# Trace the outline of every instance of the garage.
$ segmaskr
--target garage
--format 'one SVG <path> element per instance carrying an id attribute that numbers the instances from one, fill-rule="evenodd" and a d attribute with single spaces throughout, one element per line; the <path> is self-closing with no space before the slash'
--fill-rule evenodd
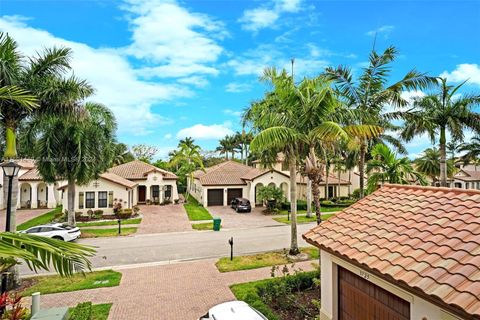
<path id="1" fill-rule="evenodd" d="M 223 195 L 224 193 L 223 189 L 208 189 L 207 192 L 207 205 L 210 206 L 223 206 Z"/>
<path id="2" fill-rule="evenodd" d="M 230 187 L 227 191 L 227 204 L 230 205 L 231 201 L 236 198 L 241 197 L 243 197 L 243 189 L 241 188 L 234 188 L 230 189 Z"/>
<path id="3" fill-rule="evenodd" d="M 372 319 L 395 320 L 406 320 L 410 319 L 410 304 L 406 301 L 366 280 L 359 276 L 343 268 L 338 267 L 338 300 L 339 320 L 367 320 Z"/>

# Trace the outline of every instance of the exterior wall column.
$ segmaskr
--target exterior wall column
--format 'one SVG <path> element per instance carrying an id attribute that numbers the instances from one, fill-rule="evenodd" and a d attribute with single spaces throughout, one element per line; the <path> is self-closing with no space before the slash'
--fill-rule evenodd
<path id="1" fill-rule="evenodd" d="M 47 187 L 47 197 L 48 201 L 47 202 L 47 207 L 50 208 L 55 208 L 57 204 L 55 196 L 55 188 L 54 184 L 49 184 L 45 187 Z"/>
<path id="2" fill-rule="evenodd" d="M 151 202 L 151 190 L 150 185 L 146 185 L 146 201 L 150 200 Z"/>
<path id="3" fill-rule="evenodd" d="M 255 197 L 255 187 L 253 183 L 251 181 L 249 185 L 250 185 L 249 195 L 250 203 L 252 208 L 255 208 L 256 204 Z"/>
<path id="4" fill-rule="evenodd" d="M 31 204 L 31 208 L 34 209 L 38 208 L 38 183 L 33 183 L 29 186 L 31 186 L 31 199 L 30 197 Z"/>
<path id="5" fill-rule="evenodd" d="M 164 202 L 165 198 L 165 191 L 167 186 L 165 185 L 159 185 L 159 203 L 162 204 Z"/>
<path id="6" fill-rule="evenodd" d="M 202 202 L 204 207 L 207 207 L 208 205 L 207 199 L 208 189 L 204 187 L 202 189 Z"/>
<path id="7" fill-rule="evenodd" d="M 179 198 L 177 186 L 176 180 L 172 185 L 172 201 L 174 201 Z"/>
<path id="8" fill-rule="evenodd" d="M 22 191 L 21 184 L 19 181 L 18 185 L 17 202 L 17 208 L 20 209 L 21 207 L 21 197 Z M 5 208 L 7 205 L 7 196 L 5 196 Z M 8 183 L 5 188 L 5 190 L 8 190 Z M 12 203 L 14 200 L 12 196 L 12 198 Z M 12 183 L 12 189 L 14 188 Z M 7 194 L 7 192 L 4 193 Z"/>
<path id="9" fill-rule="evenodd" d="M 225 207 L 228 206 L 228 188 L 224 188 L 223 206 Z"/>

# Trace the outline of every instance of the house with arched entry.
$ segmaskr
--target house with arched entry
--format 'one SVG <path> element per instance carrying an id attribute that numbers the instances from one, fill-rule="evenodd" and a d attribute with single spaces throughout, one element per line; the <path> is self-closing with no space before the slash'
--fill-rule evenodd
<path id="1" fill-rule="evenodd" d="M 281 167 L 263 168 L 257 165 L 254 167 L 248 166 L 235 161 L 226 161 L 222 163 L 202 170 L 198 170 L 193 173 L 193 179 L 188 179 L 188 183 L 187 187 L 190 193 L 197 201 L 205 206 L 228 206 L 233 199 L 237 197 L 241 197 L 249 199 L 252 207 L 261 206 L 262 202 L 258 197 L 258 190 L 263 186 L 274 186 L 282 189 L 284 195 L 287 201 L 290 201 L 290 177 L 288 171 L 281 170 Z M 299 175 L 296 177 L 297 189 L 297 198 L 305 200 L 307 195 L 307 178 Z M 347 196 L 349 182 L 330 176 L 328 181 L 336 188 L 340 187 L 339 195 Z M 323 190 L 320 197 L 324 197 L 325 193 Z"/>

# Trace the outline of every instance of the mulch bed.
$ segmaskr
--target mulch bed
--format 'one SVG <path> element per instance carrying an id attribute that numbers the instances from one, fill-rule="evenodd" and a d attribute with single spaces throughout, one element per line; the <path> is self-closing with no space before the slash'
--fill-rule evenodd
<path id="1" fill-rule="evenodd" d="M 317 307 L 312 303 L 312 300 L 316 300 L 320 301 L 320 291 L 317 289 L 311 289 L 295 293 L 297 305 L 302 306 L 306 312 L 301 312 L 299 308 L 296 308 L 287 310 L 277 305 L 269 305 L 276 315 L 283 320 L 312 320 L 316 319 L 319 315 L 319 311 Z"/>

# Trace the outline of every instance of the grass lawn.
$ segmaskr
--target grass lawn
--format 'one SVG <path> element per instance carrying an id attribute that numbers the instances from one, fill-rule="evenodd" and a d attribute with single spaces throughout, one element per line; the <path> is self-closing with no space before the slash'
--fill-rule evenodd
<path id="1" fill-rule="evenodd" d="M 316 222 L 316 217 L 315 215 L 310 218 L 308 218 L 305 216 L 297 216 L 297 223 L 301 224 L 304 223 Z M 276 221 L 281 223 L 290 224 L 291 222 L 289 221 L 287 216 L 281 216 L 283 217 L 272 218 Z M 321 216 L 322 220 L 323 222 L 336 214 L 326 214 Z"/>
<path id="2" fill-rule="evenodd" d="M 202 206 L 200 206 L 197 200 L 190 195 L 189 194 L 188 203 L 184 203 L 184 207 L 187 213 L 189 220 L 193 221 L 206 220 L 211 220 L 213 219 L 211 215 L 208 211 L 207 209 Z"/>
<path id="3" fill-rule="evenodd" d="M 60 206 L 46 213 L 27 221 L 17 226 L 17 230 L 25 230 L 31 227 L 38 225 L 50 223 L 54 218 L 55 216 L 56 215 L 62 212 L 62 207 Z M 17 211 L 17 217 L 19 213 Z"/>
<path id="4" fill-rule="evenodd" d="M 342 210 L 346 208 L 344 207 L 323 207 L 322 205 L 321 210 L 321 212 L 337 212 Z M 287 215 L 288 213 L 288 211 L 286 210 L 282 210 L 277 214 L 282 215 Z M 297 210 L 297 214 L 306 214 L 306 210 Z M 313 211 L 313 208 L 312 209 Z"/>
<path id="5" fill-rule="evenodd" d="M 81 233 L 81 238 L 86 238 L 107 237 L 114 237 L 119 236 L 118 233 L 118 228 L 106 229 L 93 229 L 83 228 L 81 229 L 82 235 Z M 138 228 L 134 227 L 122 227 L 120 236 L 125 236 L 130 235 L 136 233 Z"/>
<path id="6" fill-rule="evenodd" d="M 213 222 L 209 222 L 207 223 L 198 223 L 192 224 L 192 228 L 195 230 L 213 230 Z"/>
<path id="7" fill-rule="evenodd" d="M 110 304 L 100 304 L 92 305 L 92 307 L 91 320 L 107 320 L 108 318 L 112 303 L 108 303 Z M 76 320 L 70 317 L 72 312 L 75 308 L 69 308 L 69 320 Z"/>
<path id="8" fill-rule="evenodd" d="M 91 222 L 84 222 L 75 224 L 79 227 L 99 226 L 106 226 L 113 225 L 117 226 L 118 224 L 117 220 L 113 220 L 109 221 Z M 135 219 L 130 219 L 122 220 L 122 225 L 131 224 L 140 224 L 142 220 L 142 218 L 133 218 Z"/>
<path id="9" fill-rule="evenodd" d="M 43 294 L 66 292 L 104 287 L 111 287 L 119 285 L 122 275 L 122 273 L 111 270 L 105 270 L 103 271 L 98 271 L 82 274 L 76 274 L 71 277 L 62 277 L 58 275 L 42 276 L 27 278 L 24 281 L 33 283 L 25 289 L 20 293 L 24 296 L 28 296 L 35 292 L 39 292 Z"/>
<path id="10" fill-rule="evenodd" d="M 286 257 L 286 252 L 282 251 L 273 251 L 259 254 L 234 257 L 231 262 L 229 257 L 220 258 L 216 263 L 217 268 L 221 272 L 227 272 L 243 270 L 247 270 L 271 266 L 276 265 L 280 265 L 287 264 L 292 262 Z M 319 257 L 318 249 L 312 247 L 300 248 L 302 253 L 307 253 L 309 256 L 308 260 L 318 259 Z"/>

